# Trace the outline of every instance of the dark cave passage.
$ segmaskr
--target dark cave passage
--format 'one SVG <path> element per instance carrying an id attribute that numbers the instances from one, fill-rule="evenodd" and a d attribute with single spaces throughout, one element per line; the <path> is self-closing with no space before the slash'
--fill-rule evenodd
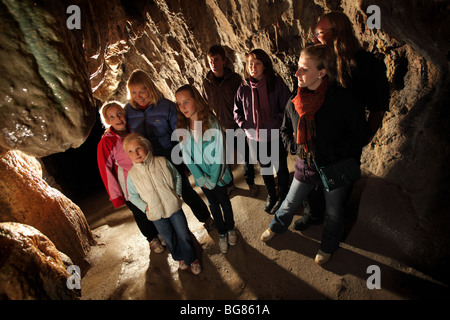
<path id="1" fill-rule="evenodd" d="M 64 152 L 51 155 L 41 159 L 49 175 L 54 178 L 55 182 L 61 187 L 63 193 L 76 203 L 90 196 L 104 191 L 104 186 L 100 176 L 97 164 L 97 145 L 104 131 L 98 114 L 97 112 L 96 120 L 88 137 L 84 143 L 78 148 L 71 148 Z"/>

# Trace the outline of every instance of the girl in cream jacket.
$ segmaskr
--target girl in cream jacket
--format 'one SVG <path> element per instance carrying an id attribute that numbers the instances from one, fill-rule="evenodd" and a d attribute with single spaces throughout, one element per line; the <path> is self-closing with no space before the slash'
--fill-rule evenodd
<path id="1" fill-rule="evenodd" d="M 123 143 L 125 151 L 133 162 L 133 167 L 129 170 L 127 180 L 127 188 L 129 196 L 129 200 L 145 214 L 155 225 L 170 251 L 174 260 L 179 262 L 179 269 L 186 270 L 190 264 L 191 270 L 194 274 L 200 274 L 201 268 L 196 253 L 191 234 L 189 231 L 186 218 L 182 209 L 182 203 L 179 195 L 181 195 L 181 176 L 172 164 L 164 157 L 156 157 L 151 154 L 149 141 L 139 134 L 134 133 L 127 136 Z"/>

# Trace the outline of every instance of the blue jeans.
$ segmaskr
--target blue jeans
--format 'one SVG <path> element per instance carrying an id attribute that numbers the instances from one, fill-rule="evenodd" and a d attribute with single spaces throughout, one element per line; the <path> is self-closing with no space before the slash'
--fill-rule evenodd
<path id="1" fill-rule="evenodd" d="M 351 186 L 345 186 L 328 192 L 324 191 L 326 206 L 327 218 L 324 226 L 320 248 L 324 253 L 334 253 L 338 248 L 344 234 L 344 205 L 347 192 Z M 275 214 L 269 226 L 272 231 L 276 233 L 282 233 L 286 232 L 292 221 L 294 214 L 303 201 L 315 186 L 315 185 L 305 183 L 293 178 L 288 194 L 280 207 Z"/>
<path id="2" fill-rule="evenodd" d="M 188 227 L 186 218 L 181 208 L 173 214 L 170 218 L 162 218 L 153 222 L 156 228 L 165 241 L 168 248 L 172 255 L 172 258 L 176 261 L 184 260 L 187 265 L 189 265 L 197 259 L 197 255 L 193 244 L 193 240 Z"/>
<path id="3" fill-rule="evenodd" d="M 215 225 L 220 235 L 226 234 L 229 230 L 233 230 L 235 225 L 233 212 L 231 203 L 228 195 L 226 186 L 222 186 L 216 185 L 216 187 L 211 190 L 201 187 L 208 201 L 211 213 L 214 219 Z"/>

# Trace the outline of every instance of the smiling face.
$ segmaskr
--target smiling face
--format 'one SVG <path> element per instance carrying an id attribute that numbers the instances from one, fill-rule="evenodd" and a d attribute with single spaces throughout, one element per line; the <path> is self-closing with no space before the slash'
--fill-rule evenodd
<path id="1" fill-rule="evenodd" d="M 129 88 L 130 95 L 132 99 L 133 100 L 141 107 L 146 107 L 150 104 L 151 100 L 151 96 L 149 91 L 145 86 L 139 85 L 130 85 Z"/>
<path id="2" fill-rule="evenodd" d="M 264 74 L 264 68 L 265 70 L 263 63 L 259 60 L 252 54 L 250 54 L 247 60 L 247 64 L 248 72 L 250 76 L 257 80 L 261 80 Z"/>
<path id="3" fill-rule="evenodd" d="M 125 151 L 128 155 L 134 164 L 135 163 L 140 163 L 144 161 L 148 153 L 148 152 L 147 148 L 137 141 L 133 140 L 129 142 L 128 142 L 126 146 L 125 147 Z"/>
<path id="4" fill-rule="evenodd" d="M 189 120 L 193 121 L 197 120 L 198 116 L 194 99 L 187 90 L 183 90 L 176 93 L 176 99 L 177 105 L 180 111 L 185 117 L 191 119 Z"/>
<path id="5" fill-rule="evenodd" d="M 315 90 L 321 84 L 323 76 L 326 74 L 326 70 L 324 69 L 319 70 L 317 67 L 318 63 L 317 60 L 312 58 L 305 54 L 301 54 L 298 65 L 298 69 L 295 75 L 298 79 L 298 83 L 299 87 L 305 87 L 311 90 Z"/>
<path id="6" fill-rule="evenodd" d="M 116 105 L 112 105 L 106 110 L 106 114 L 105 121 L 108 125 L 112 126 L 116 131 L 125 131 L 126 129 L 126 119 L 123 111 L 120 107 Z"/>

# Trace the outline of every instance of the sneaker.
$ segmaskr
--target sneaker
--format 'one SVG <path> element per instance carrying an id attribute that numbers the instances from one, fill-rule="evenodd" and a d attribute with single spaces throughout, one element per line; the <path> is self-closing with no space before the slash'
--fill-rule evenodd
<path id="1" fill-rule="evenodd" d="M 327 263 L 330 259 L 332 254 L 326 253 L 322 252 L 324 251 L 319 250 L 315 257 L 314 262 L 318 264 L 319 265 L 323 265 Z"/>
<path id="2" fill-rule="evenodd" d="M 205 221 L 203 225 L 205 229 L 209 232 L 211 231 L 215 228 L 214 221 L 211 217 L 207 217 L 209 218 Z"/>
<path id="3" fill-rule="evenodd" d="M 220 250 L 222 253 L 226 253 L 228 249 L 227 233 L 223 235 L 219 235 L 219 246 Z"/>
<path id="4" fill-rule="evenodd" d="M 164 252 L 164 248 L 161 244 L 158 238 L 155 238 L 149 242 L 150 250 L 156 253 L 160 253 Z"/>
<path id="5" fill-rule="evenodd" d="M 255 197 L 259 194 L 259 190 L 257 186 L 254 184 L 250 185 L 249 184 L 250 195 L 251 197 Z"/>
<path id="6" fill-rule="evenodd" d="M 276 198 L 268 196 L 266 200 L 266 203 L 264 209 L 265 212 L 270 213 L 275 204 L 276 204 L 277 200 Z"/>
<path id="7" fill-rule="evenodd" d="M 275 232 L 274 234 L 274 232 L 269 229 L 271 228 L 267 228 L 263 233 L 261 236 L 261 241 L 266 242 L 270 241 L 276 234 Z"/>
<path id="8" fill-rule="evenodd" d="M 191 271 L 194 275 L 198 275 L 201 271 L 201 266 L 198 260 L 198 259 L 196 260 L 190 265 Z"/>
<path id="9" fill-rule="evenodd" d="M 189 267 L 185 264 L 184 260 L 180 260 L 182 261 L 179 261 L 179 269 L 182 270 L 187 270 L 188 268 Z"/>
<path id="10" fill-rule="evenodd" d="M 303 217 L 295 221 L 294 224 L 293 228 L 298 231 L 303 231 L 307 229 L 310 225 L 319 225 L 323 223 L 323 219 L 317 220 L 319 219 L 312 219 L 311 220 L 310 215 L 304 215 Z"/>
<path id="11" fill-rule="evenodd" d="M 234 229 L 233 230 L 229 230 L 228 233 L 228 244 L 232 246 L 236 245 L 237 239 L 237 235 Z"/>

